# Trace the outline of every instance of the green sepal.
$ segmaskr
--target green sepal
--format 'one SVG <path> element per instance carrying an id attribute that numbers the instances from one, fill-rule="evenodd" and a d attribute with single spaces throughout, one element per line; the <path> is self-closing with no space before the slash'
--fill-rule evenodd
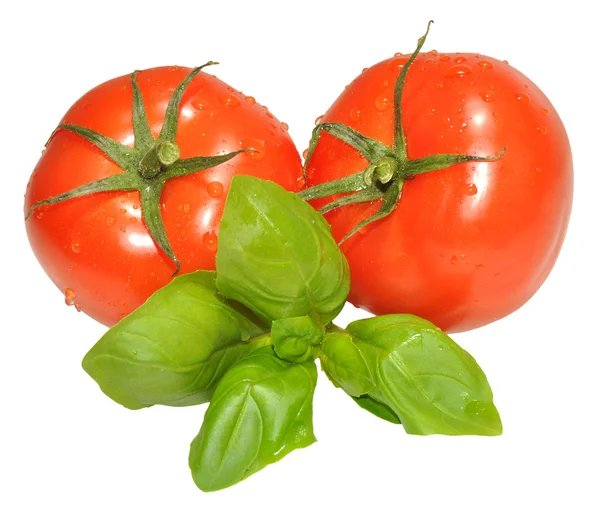
<path id="1" fill-rule="evenodd" d="M 69 124 L 60 124 L 57 129 L 73 132 L 96 146 L 103 154 L 121 168 L 123 172 L 81 186 L 35 203 L 25 215 L 26 221 L 34 211 L 43 205 L 51 205 L 96 193 L 120 191 L 138 191 L 142 206 L 142 216 L 150 235 L 157 246 L 175 265 L 175 275 L 180 271 L 180 263 L 173 251 L 162 220 L 161 192 L 166 182 L 171 179 L 184 176 L 217 166 L 230 160 L 248 148 L 217 156 L 201 156 L 183 159 L 179 159 L 179 149 L 175 141 L 181 100 L 188 85 L 203 68 L 217 63 L 211 61 L 196 68 L 178 85 L 169 102 L 159 137 L 154 140 L 149 126 L 141 92 L 137 83 L 137 70 L 131 76 L 132 98 L 132 120 L 134 135 L 134 147 L 129 147 L 86 127 Z"/>

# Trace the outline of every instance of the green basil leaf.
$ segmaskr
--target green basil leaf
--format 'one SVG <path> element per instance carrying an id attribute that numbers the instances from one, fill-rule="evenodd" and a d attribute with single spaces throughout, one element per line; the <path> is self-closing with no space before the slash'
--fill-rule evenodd
<path id="1" fill-rule="evenodd" d="M 389 422 L 396 424 L 401 424 L 400 420 L 393 411 L 387 406 L 377 401 L 368 395 L 363 395 L 359 397 L 351 397 L 360 407 L 368 411 L 378 417 Z"/>
<path id="2" fill-rule="evenodd" d="M 228 371 L 217 386 L 199 433 L 192 443 L 190 448 L 189 463 L 195 483 L 202 491 L 215 491 L 235 484 L 268 465 L 277 461 L 295 449 L 306 447 L 315 441 L 312 424 L 312 401 L 317 378 L 316 366 L 313 361 L 297 364 L 284 361 L 275 356 L 273 348 L 269 346 L 239 362 Z"/>
<path id="3" fill-rule="evenodd" d="M 309 316 L 302 316 L 283 319 L 273 321 L 271 328 L 271 337 L 275 352 L 279 358 L 290 361 L 299 363 L 307 360 L 313 358 L 313 347 L 319 344 L 323 337 L 323 330 L 321 326 Z"/>
<path id="4" fill-rule="evenodd" d="M 342 332 L 331 332 L 325 336 L 319 352 L 319 357 L 323 371 L 327 374 L 331 381 L 351 396 L 358 397 L 368 393 L 375 387 L 375 382 L 371 372 L 359 348 L 349 334 Z"/>
<path id="5" fill-rule="evenodd" d="M 472 357 L 449 337 L 429 322 L 411 315 L 384 315 L 351 323 L 346 330 L 353 338 L 375 377 L 376 387 L 368 393 L 372 399 L 387 406 L 397 415 L 406 431 L 411 434 L 484 435 L 499 435 L 502 431 L 501 419 L 493 403 L 493 395 L 485 375 Z"/>
<path id="6" fill-rule="evenodd" d="M 215 288 L 215 272 L 199 271 L 180 276 L 154 294 L 140 307 L 109 330 L 84 357 L 82 367 L 99 385 L 103 392 L 116 402 L 130 409 L 138 409 L 156 404 L 182 406 L 197 404 L 208 401 L 220 377 L 236 362 L 256 349 L 270 342 L 266 327 L 244 306 L 220 297 Z"/>
<path id="7" fill-rule="evenodd" d="M 232 180 L 220 226 L 219 247 L 216 258 L 217 276 L 217 288 L 223 294 L 244 304 L 264 320 L 272 320 L 309 315 L 324 326 L 334 319 L 343 307 L 349 291 L 350 280 L 348 264 L 332 236 L 330 227 L 319 213 L 295 194 L 287 191 L 275 183 L 248 176 L 236 176 Z"/>

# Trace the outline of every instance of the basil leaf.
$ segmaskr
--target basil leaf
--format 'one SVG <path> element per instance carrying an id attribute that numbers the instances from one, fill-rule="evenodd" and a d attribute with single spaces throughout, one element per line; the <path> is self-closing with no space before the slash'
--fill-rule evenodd
<path id="1" fill-rule="evenodd" d="M 266 348 L 240 361 L 227 372 L 218 385 L 205 416 L 200 432 L 190 446 L 189 464 L 195 484 L 203 491 L 215 491 L 235 484 L 268 465 L 277 461 L 295 449 L 306 447 L 315 441 L 312 424 L 312 401 L 317 378 L 316 366 L 313 361 L 297 364 L 283 361 L 275 356 L 272 347 Z"/>
<path id="2" fill-rule="evenodd" d="M 395 424 L 401 424 L 400 420 L 393 411 L 387 406 L 375 400 L 368 395 L 363 395 L 359 397 L 351 397 L 360 407 L 370 412 L 376 416 L 382 419 Z"/>
<path id="3" fill-rule="evenodd" d="M 347 328 L 375 377 L 376 387 L 368 393 L 372 399 L 389 407 L 398 417 L 407 433 L 415 434 L 480 435 L 499 435 L 502 431 L 501 419 L 493 403 L 492 391 L 484 374 L 473 358 L 450 338 L 429 322 L 411 315 L 385 315 L 351 323 Z"/>
<path id="4" fill-rule="evenodd" d="M 83 358 L 83 368 L 99 385 L 103 392 L 116 402 L 130 409 L 138 409 L 158 404 L 177 406 L 193 405 L 208 401 L 219 379 L 231 365 L 257 348 L 270 342 L 268 335 L 262 335 L 267 330 L 253 314 L 244 307 L 219 296 L 214 285 L 215 272 L 199 271 L 180 276 L 154 294 L 140 307 L 109 330 Z"/>
<path id="5" fill-rule="evenodd" d="M 340 332 L 332 332 L 325 336 L 319 352 L 319 358 L 323 370 L 334 384 L 342 389 L 351 396 L 359 397 L 371 391 L 375 387 L 375 382 L 370 370 L 359 348 L 348 333 Z"/>
<path id="6" fill-rule="evenodd" d="M 313 347 L 318 345 L 321 341 L 323 337 L 323 328 L 309 316 L 303 316 L 277 320 L 273 321 L 271 328 L 271 337 L 275 352 L 279 358 L 290 361 L 300 363 L 309 359 L 313 359 Z"/>
<path id="7" fill-rule="evenodd" d="M 324 326 L 334 319 L 342 308 L 348 295 L 350 282 L 348 265 L 331 234 L 331 229 L 322 216 L 294 193 L 288 192 L 275 183 L 248 176 L 236 176 L 232 180 L 220 226 L 219 247 L 216 258 L 218 290 L 223 294 L 244 304 L 264 320 L 271 320 L 309 315 Z"/>

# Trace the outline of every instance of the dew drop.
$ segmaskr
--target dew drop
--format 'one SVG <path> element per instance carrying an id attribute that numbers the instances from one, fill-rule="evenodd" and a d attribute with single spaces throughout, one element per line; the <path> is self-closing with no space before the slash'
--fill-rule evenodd
<path id="1" fill-rule="evenodd" d="M 493 66 L 491 62 L 484 60 L 480 61 L 478 63 L 482 70 L 488 70 L 493 68 Z"/>
<path id="2" fill-rule="evenodd" d="M 538 128 L 537 126 L 537 131 L 542 135 L 546 135 L 548 131 L 546 127 L 544 126 L 539 126 Z"/>
<path id="3" fill-rule="evenodd" d="M 428 50 L 427 55 L 432 56 L 436 56 L 440 53 L 436 50 L 434 49 L 429 51 Z"/>
<path id="4" fill-rule="evenodd" d="M 184 204 L 183 207 L 183 212 L 187 214 L 188 213 L 190 212 L 191 208 L 190 204 Z M 135 219 L 134 217 L 133 219 Z"/>
<path id="5" fill-rule="evenodd" d="M 221 197 L 224 189 L 222 183 L 221 183 L 217 181 L 213 181 L 215 182 L 210 182 L 207 186 L 208 193 L 210 197 L 215 198 Z"/>
<path id="6" fill-rule="evenodd" d="M 120 213 L 124 213 L 123 214 L 127 212 L 127 210 L 125 208 L 121 208 L 119 209 Z"/>
<path id="7" fill-rule="evenodd" d="M 214 230 L 209 232 L 206 232 L 203 236 L 202 240 L 204 245 L 209 251 L 216 252 L 217 250 L 218 243 L 218 239 L 217 235 Z"/>
<path id="8" fill-rule="evenodd" d="M 302 155 L 303 159 L 306 159 L 308 155 L 308 148 L 306 149 L 302 152 Z"/>
<path id="9" fill-rule="evenodd" d="M 65 304 L 68 306 L 73 306 L 75 303 L 74 299 L 75 301 L 76 294 L 74 290 L 70 288 L 66 288 L 65 291 Z"/>
<path id="10" fill-rule="evenodd" d="M 284 130 L 287 131 L 289 130 L 289 125 L 287 123 L 283 122 L 282 121 L 281 125 Z"/>
<path id="11" fill-rule="evenodd" d="M 481 269 L 485 266 L 484 265 L 480 263 L 476 263 L 476 266 L 475 264 L 476 269 Z"/>
<path id="12" fill-rule="evenodd" d="M 191 105 L 197 110 L 201 111 L 207 109 L 209 106 L 208 102 L 202 99 L 198 98 L 193 98 L 191 101 Z"/>
<path id="13" fill-rule="evenodd" d="M 407 60 L 407 58 L 401 57 L 395 57 L 388 62 L 388 69 L 392 70 L 401 68 L 406 64 Z"/>
<path id="14" fill-rule="evenodd" d="M 254 97 L 250 96 L 246 96 L 245 99 L 248 103 L 252 104 L 256 104 L 256 101 Z"/>
<path id="15" fill-rule="evenodd" d="M 386 110 L 391 104 L 391 102 L 389 98 L 385 96 L 378 96 L 375 101 L 375 105 L 377 109 L 377 110 L 382 111 Z"/>
<path id="16" fill-rule="evenodd" d="M 455 255 L 453 255 L 450 260 L 450 262 L 453 266 L 454 265 L 457 263 L 458 259 L 459 258 Z"/>
<path id="17" fill-rule="evenodd" d="M 530 103 L 530 99 L 528 94 L 524 93 L 517 93 L 516 96 L 516 100 L 520 103 L 518 104 L 527 105 Z"/>
<path id="18" fill-rule="evenodd" d="M 494 100 L 495 96 L 495 94 L 491 91 L 487 92 L 480 93 L 482 98 L 485 102 L 491 102 Z"/>
<path id="19" fill-rule="evenodd" d="M 116 223 L 116 219 L 113 217 L 107 217 L 106 222 L 107 226 L 112 226 Z"/>
<path id="20" fill-rule="evenodd" d="M 357 121 L 360 117 L 360 112 L 357 108 L 353 108 L 350 112 L 350 117 L 353 121 Z"/>
<path id="21" fill-rule="evenodd" d="M 456 64 L 449 68 L 445 75 L 445 76 L 449 78 L 453 77 L 457 77 L 461 78 L 471 73 L 472 71 L 471 67 L 467 65 L 463 64 Z"/>
<path id="22" fill-rule="evenodd" d="M 228 94 L 224 95 L 223 94 L 220 98 L 221 103 L 229 107 L 236 107 L 240 105 L 240 100 L 235 96 Z"/>
<path id="23" fill-rule="evenodd" d="M 543 115 L 548 115 L 549 112 L 548 109 L 544 108 L 541 108 L 540 110 Z"/>
<path id="24" fill-rule="evenodd" d="M 442 62 L 446 62 L 450 60 L 450 56 L 449 56 L 445 54 L 441 54 L 439 57 L 439 60 Z"/>
<path id="25" fill-rule="evenodd" d="M 316 118 L 314 122 L 315 126 L 321 123 L 323 118 L 323 116 L 321 115 Z"/>
<path id="26" fill-rule="evenodd" d="M 263 160 L 265 156 L 265 141 L 255 138 L 246 138 L 241 141 L 242 148 L 251 148 L 256 151 L 248 151 L 243 154 L 248 158 L 258 161 Z"/>
<path id="27" fill-rule="evenodd" d="M 81 243 L 79 239 L 74 239 L 71 244 L 71 248 L 74 253 L 80 253 L 81 249 Z"/>
<path id="28" fill-rule="evenodd" d="M 466 194 L 469 196 L 473 196 L 477 194 L 478 193 L 478 189 L 476 185 L 473 183 L 469 183 L 466 190 Z"/>
<path id="29" fill-rule="evenodd" d="M 302 190 L 305 187 L 306 183 L 304 177 L 299 177 L 296 182 L 296 187 L 298 191 Z"/>
<path id="30" fill-rule="evenodd" d="M 126 232 L 126 228 L 124 226 L 120 226 L 120 230 L 124 233 Z"/>
<path id="31" fill-rule="evenodd" d="M 135 204 L 134 203 L 133 208 L 134 210 L 138 210 L 139 209 L 139 205 Z"/>
<path id="32" fill-rule="evenodd" d="M 467 59 L 466 57 L 462 56 L 457 56 L 454 60 L 455 63 L 458 64 L 465 62 Z"/>

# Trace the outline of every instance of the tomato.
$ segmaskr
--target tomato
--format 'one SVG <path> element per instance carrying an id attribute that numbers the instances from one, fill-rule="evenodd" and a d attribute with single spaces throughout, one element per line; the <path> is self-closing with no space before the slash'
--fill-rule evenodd
<path id="1" fill-rule="evenodd" d="M 200 71 L 184 90 L 180 105 L 175 107 L 176 144 L 166 149 L 183 159 L 201 156 L 218 156 L 248 148 L 256 150 L 235 155 L 225 162 L 194 173 L 176 177 L 161 185 L 160 181 L 166 174 L 137 181 L 156 188 L 155 206 L 144 215 L 145 206 L 138 190 L 96 192 L 36 208 L 27 219 L 26 228 L 33 251 L 50 278 L 65 295 L 65 300 L 103 324 L 112 325 L 144 302 L 154 291 L 168 283 L 176 272 L 184 273 L 200 269 L 214 269 L 220 219 L 232 176 L 242 174 L 273 180 L 289 190 L 298 190 L 302 173 L 300 158 L 284 124 L 278 122 L 265 107 L 209 74 Z M 33 172 L 25 197 L 26 214 L 38 202 L 95 181 L 123 173 L 123 169 L 86 138 L 60 127 L 53 134 Z M 134 150 L 134 134 L 132 115 L 132 77 L 124 76 L 107 81 L 85 94 L 66 113 L 60 124 L 85 126 Z M 138 72 L 136 79 L 146 111 L 147 123 L 154 141 L 162 130 L 168 103 L 177 87 L 192 70 L 180 67 L 160 67 Z M 163 221 L 166 241 L 149 233 L 148 222 L 159 235 Z M 172 255 L 165 253 L 170 244 Z"/>
<path id="2" fill-rule="evenodd" d="M 352 278 L 350 302 L 375 314 L 407 312 L 429 319 L 445 331 L 456 332 L 472 329 L 502 318 L 519 308 L 535 293 L 548 276 L 558 256 L 568 224 L 573 195 L 573 171 L 571 151 L 565 128 L 549 100 L 533 82 L 506 62 L 474 53 L 440 53 L 432 51 L 418 54 L 412 66 L 407 55 L 398 54 L 363 71 L 336 100 L 319 122 L 339 122 L 391 148 L 394 140 L 394 86 L 403 68 L 406 75 L 399 111 L 408 161 L 440 154 L 454 154 L 490 157 L 489 161 L 468 161 L 412 176 L 399 174 L 403 187 L 395 209 L 384 218 L 363 227 L 341 245 L 350 265 Z M 308 186 L 313 186 L 362 172 L 370 163 L 356 148 L 323 130 L 306 167 Z M 326 214 L 338 242 L 359 222 L 375 213 L 382 205 L 381 199 L 340 207 Z M 328 201 L 316 199 L 313 206 L 322 207 Z"/>

